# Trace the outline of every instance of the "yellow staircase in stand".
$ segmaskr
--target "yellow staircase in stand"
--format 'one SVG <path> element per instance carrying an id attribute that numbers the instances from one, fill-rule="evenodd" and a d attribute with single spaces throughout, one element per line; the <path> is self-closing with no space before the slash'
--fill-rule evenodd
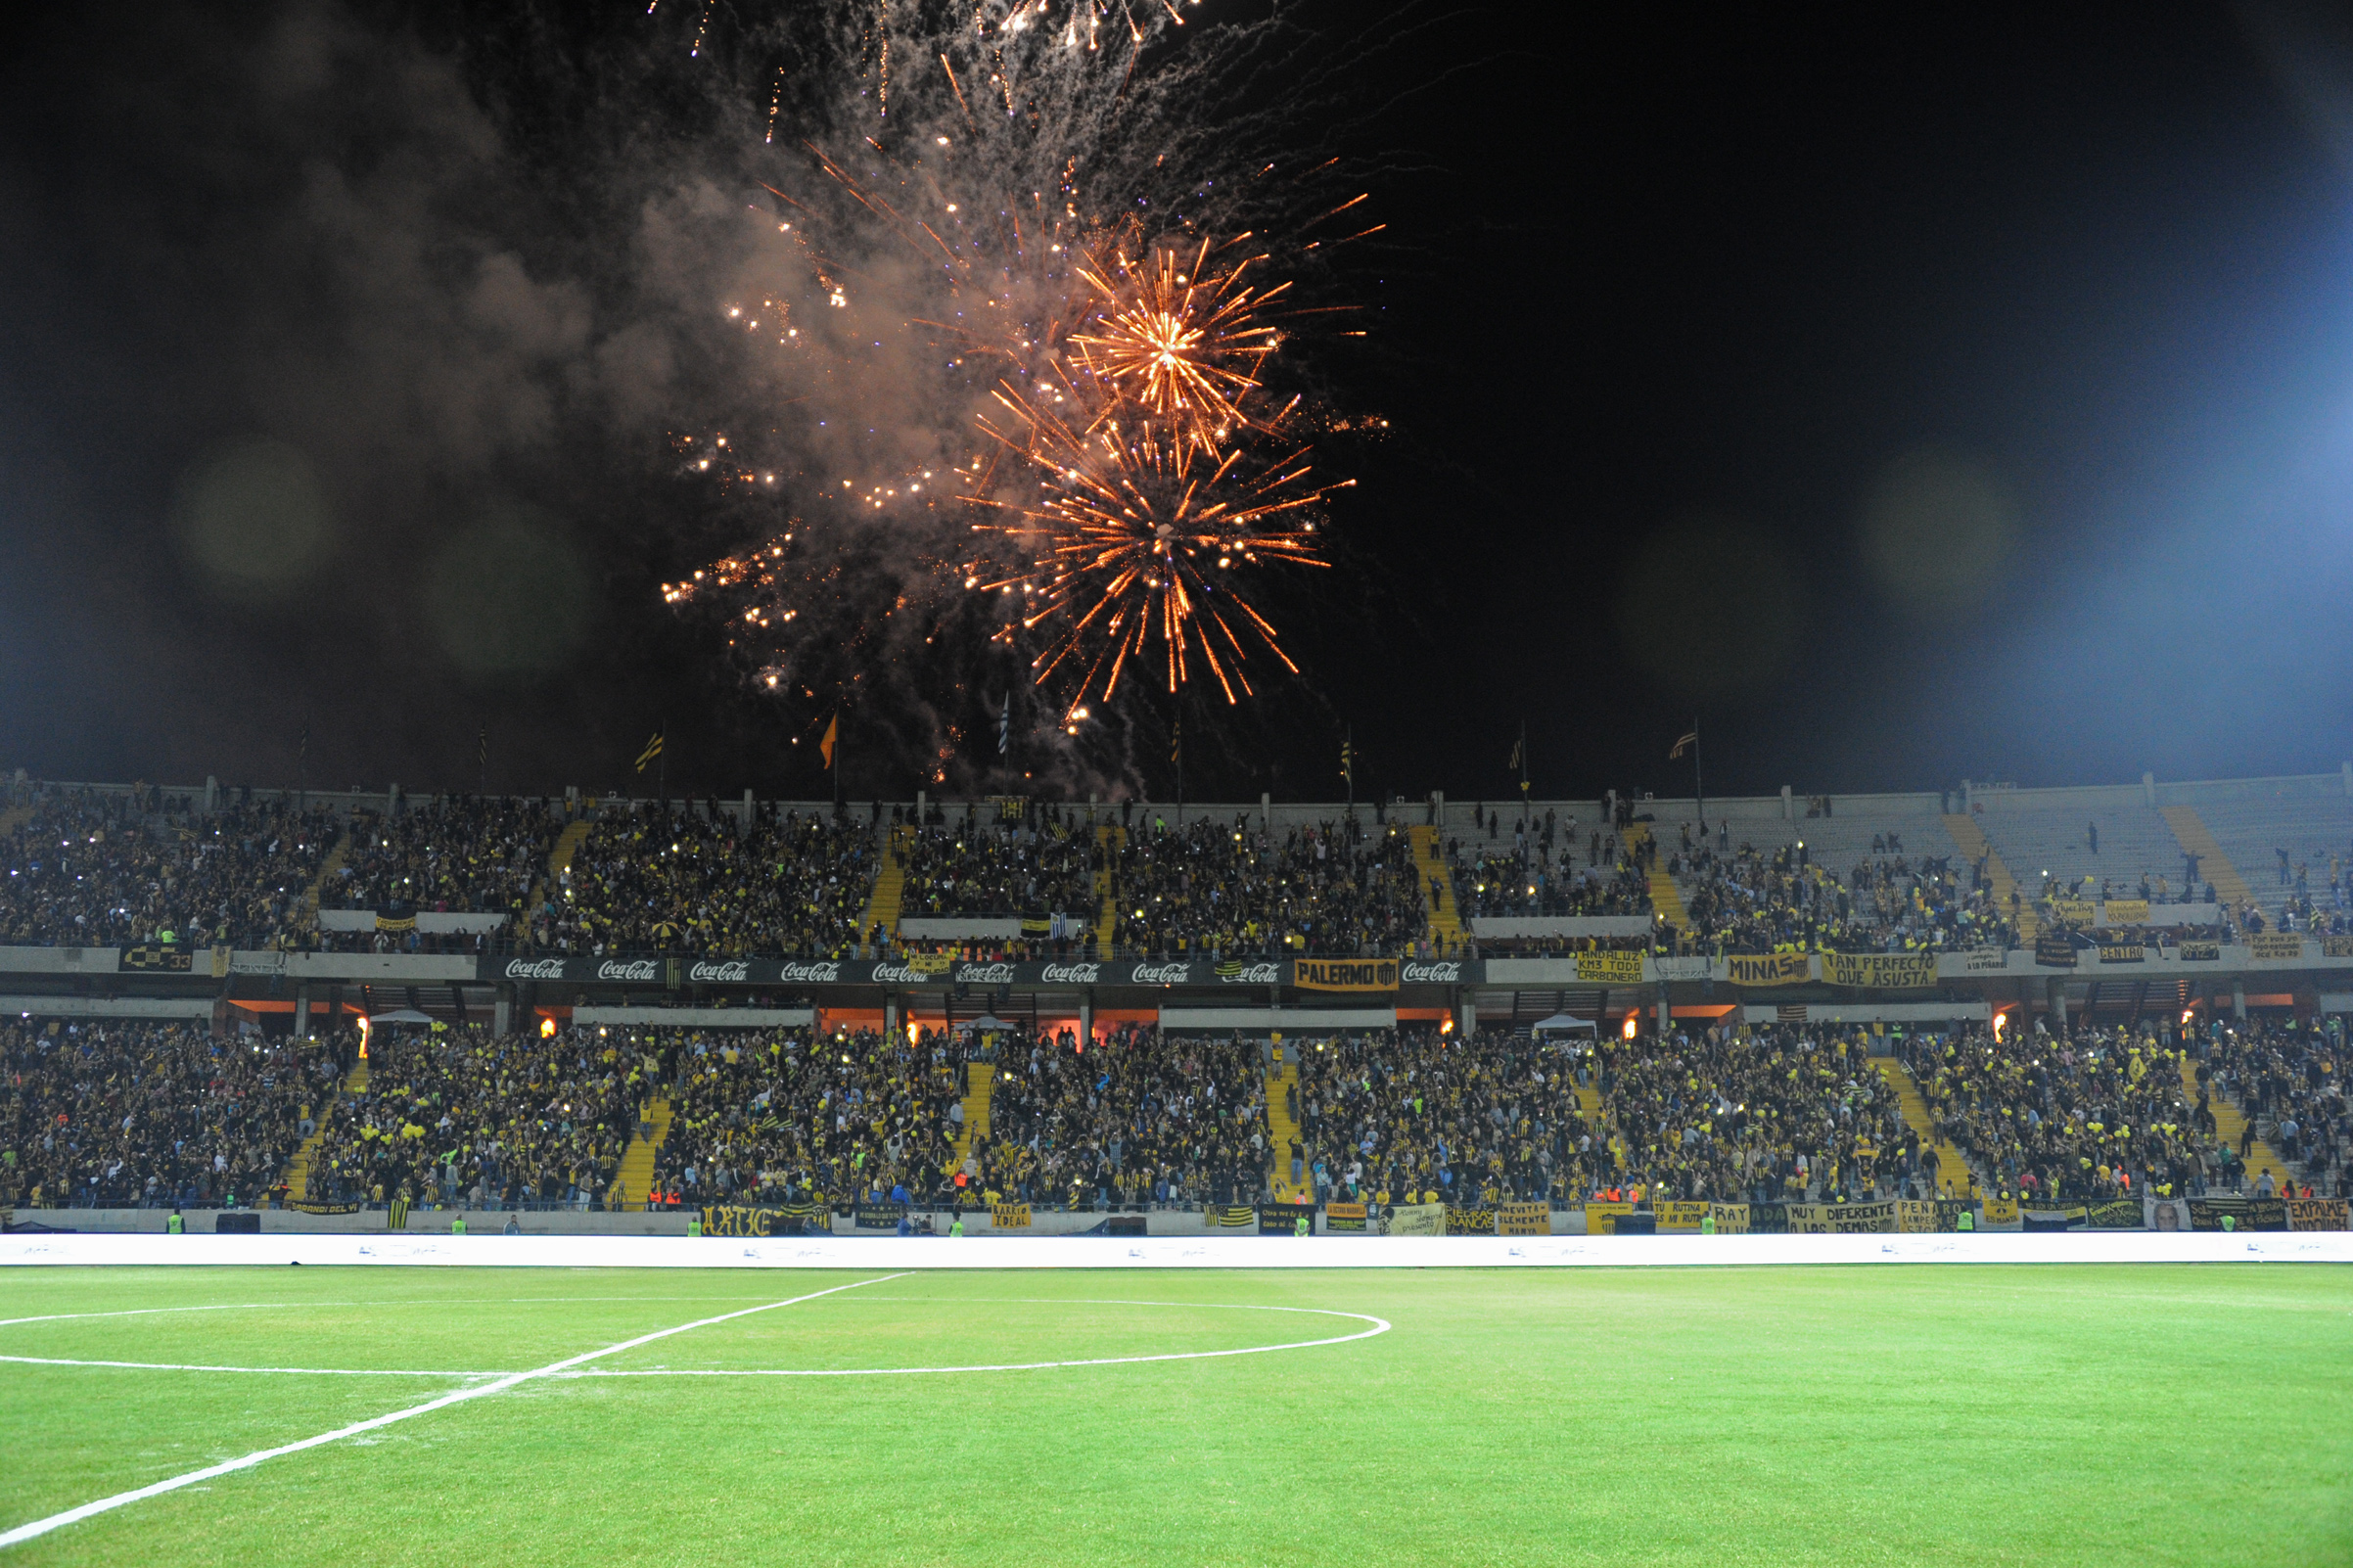
<path id="1" fill-rule="evenodd" d="M 578 850 L 593 829 L 593 824 L 584 818 L 571 822 L 564 828 L 551 848 L 548 863 L 548 875 L 550 886 L 556 885 L 568 870 Z"/>
<path id="2" fill-rule="evenodd" d="M 992 1062 L 975 1061 L 967 1064 L 966 1090 L 961 1102 L 963 1113 L 962 1129 L 955 1142 L 955 1164 L 960 1170 L 971 1153 L 976 1138 L 988 1135 L 991 1131 L 990 1107 L 997 1067 Z"/>
<path id="3" fill-rule="evenodd" d="M 2007 909 L 2012 893 L 2018 891 L 2018 885 L 2000 853 L 1994 851 L 1982 829 L 1972 816 L 1962 813 L 1945 813 L 1942 819 L 1949 833 L 1964 855 L 1972 862 L 1981 857 L 1985 859 L 1995 900 L 2001 908 Z M 2018 938 L 2022 944 L 2031 945 L 2040 929 L 2031 897 L 2020 892 L 2017 916 Z"/>
<path id="4" fill-rule="evenodd" d="M 2267 1171 L 2272 1176 L 2276 1191 L 2284 1190 L 2289 1178 L 2284 1162 L 2266 1139 L 2256 1137 L 2245 1159 L 2245 1179 L 2251 1189 Z M 2217 1090 L 2209 1094 L 2209 1106 L 2216 1120 L 2216 1140 L 2236 1150 L 2248 1123 L 2241 1109 Z M 2179 1066 L 2186 1100 L 2193 1107 L 2198 1095 L 2194 1064 L 2186 1058 Z M 2217 876 L 2214 880 L 2218 898 L 2226 896 L 2224 882 Z"/>
<path id="5" fill-rule="evenodd" d="M 1440 828 L 1427 824 L 1408 827 L 1411 849 L 1427 915 L 1427 937 L 1435 952 L 1449 953 L 1459 947 L 1464 936 L 1453 891 L 1451 869 L 1445 861 Z"/>
<path id="6" fill-rule="evenodd" d="M 891 830 L 859 928 L 860 945 L 867 943 L 878 923 L 892 938 L 897 936 L 903 900 L 905 878 L 905 855 L 914 839 L 915 828 L 901 823 Z"/>
<path id="7" fill-rule="evenodd" d="M 340 833 L 336 842 L 321 865 L 320 871 L 306 890 L 296 928 L 299 932 L 316 930 L 318 913 L 325 887 L 341 872 L 346 861 L 351 840 L 350 832 L 346 829 Z"/>
<path id="8" fill-rule="evenodd" d="M 1267 1118 L 1273 1146 L 1273 1158 L 1270 1183 L 1276 1202 L 1303 1202 L 1313 1200 L 1313 1179 L 1303 1163 L 1301 1181 L 1295 1184 L 1290 1179 L 1291 1145 L 1295 1140 L 1304 1147 L 1306 1140 L 1299 1123 L 1291 1113 L 1290 1100 L 1299 1087 L 1300 1080 L 1297 1066 L 1284 1060 L 1267 1075 Z"/>
<path id="9" fill-rule="evenodd" d="M 1935 1154 L 1938 1163 L 1936 1180 L 1940 1195 L 1949 1192 L 1964 1193 L 1975 1188 L 1975 1177 L 1961 1150 L 1938 1133 L 1919 1087 L 1903 1064 L 1891 1057 L 1872 1057 L 1873 1064 L 1894 1090 L 1905 1122 Z"/>
<path id="10" fill-rule="evenodd" d="M 1098 918 L 1094 933 L 1097 957 L 1106 960 L 1110 959 L 1117 927 L 1117 887 L 1109 862 L 1110 858 L 1126 846 L 1126 829 L 1115 824 L 1104 824 L 1096 827 L 1097 842 L 1103 852 L 1106 863 L 1095 870 L 1094 877 Z"/>
<path id="11" fill-rule="evenodd" d="M 329 1119 L 341 1094 L 365 1092 L 368 1082 L 368 1062 L 362 1057 L 319 1109 L 315 1119 L 316 1130 L 307 1136 L 290 1159 L 282 1179 L 292 1201 L 306 1201 L 309 1196 L 307 1182 L 310 1166 L 326 1134 Z"/>
<path id="12" fill-rule="evenodd" d="M 1660 859 L 1654 857 L 1647 866 L 1646 877 L 1654 913 L 1664 917 L 1678 931 L 1687 934 L 1690 929 L 1688 915 L 1674 880 Z M 1622 853 L 1630 858 L 1651 839 L 1651 825 L 1646 823 L 1632 823 L 1621 830 Z"/>
<path id="13" fill-rule="evenodd" d="M 640 1110 L 639 1125 L 623 1156 L 615 1178 L 621 1194 L 614 1201 L 624 1204 L 632 1202 L 643 1205 L 652 1186 L 657 1153 L 666 1138 L 672 1120 L 672 1106 L 667 1098 L 657 1096 L 646 1101 Z"/>
<path id="14" fill-rule="evenodd" d="M 2199 856 L 2199 869 L 2214 889 L 2219 901 L 2235 909 L 2254 901 L 2254 893 L 2194 810 L 2186 805 L 2161 807 L 2160 811 L 2184 852 Z M 2215 1109 L 2219 1121 L 2222 1112 L 2218 1101 Z"/>

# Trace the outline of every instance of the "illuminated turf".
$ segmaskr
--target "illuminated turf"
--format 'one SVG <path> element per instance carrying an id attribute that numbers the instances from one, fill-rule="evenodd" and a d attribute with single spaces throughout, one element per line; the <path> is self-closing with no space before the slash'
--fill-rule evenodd
<path id="1" fill-rule="evenodd" d="M 1 1327 L 0 1364 L 0 1529 L 687 1323 L 786 1301 L 77 1522 L 0 1554 L 12 1562 L 888 1563 L 2314 1563 L 2353 1561 L 2353 1269 L 2269 1265 L 1661 1270 L 871 1274 L 502 1269 L 14 1269 L 0 1272 L 0 1318 L 91 1314 Z M 904 1372 L 1043 1361 L 1090 1365 Z"/>

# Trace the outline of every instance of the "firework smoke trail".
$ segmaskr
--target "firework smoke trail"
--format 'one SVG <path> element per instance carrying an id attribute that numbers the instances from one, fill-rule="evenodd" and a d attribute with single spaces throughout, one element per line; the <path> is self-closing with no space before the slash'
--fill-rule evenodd
<path id="1" fill-rule="evenodd" d="M 1066 721 L 1090 691 L 1110 695 L 1149 640 L 1163 645 L 1158 682 L 1173 688 L 1204 670 L 1229 699 L 1252 690 L 1239 669 L 1246 644 L 1289 665 L 1265 609 L 1240 584 L 1259 564 L 1313 562 L 1323 495 L 1295 435 L 1300 400 L 1268 392 L 1267 371 L 1309 309 L 1288 309 L 1297 267 L 1327 239 L 1299 210 L 1319 183 L 1291 174 L 1217 113 L 1241 61 L 1264 72 L 1266 40 L 1248 30 L 1184 26 L 1186 7 L 1112 0 L 875 0 L 796 11 L 758 41 L 762 62 L 746 79 L 760 141 L 790 157 L 760 176 L 768 247 L 725 317 L 773 362 L 775 427 L 680 440 L 685 465 L 741 502 L 747 542 L 664 592 L 671 603 L 717 613 L 759 685 L 819 703 L 885 686 L 932 687 L 948 710 L 986 650 L 1053 690 Z M 959 736 L 940 723 L 921 748 L 945 759 Z"/>

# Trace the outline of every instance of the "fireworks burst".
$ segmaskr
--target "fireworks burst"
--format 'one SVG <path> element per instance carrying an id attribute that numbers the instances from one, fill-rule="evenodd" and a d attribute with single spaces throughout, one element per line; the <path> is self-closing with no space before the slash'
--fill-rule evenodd
<path id="1" fill-rule="evenodd" d="M 1212 240 L 1203 237 L 1188 261 L 1177 249 L 1163 246 L 1132 261 L 1120 248 L 1106 260 L 1091 257 L 1079 273 L 1097 293 L 1097 307 L 1086 328 L 1070 334 L 1084 368 L 1112 394 L 1105 407 L 1139 409 L 1208 454 L 1246 424 L 1240 402 L 1259 389 L 1264 361 L 1281 346 L 1281 331 L 1267 318 L 1267 305 L 1290 288 L 1288 280 L 1259 292 L 1245 281 L 1248 268 L 1269 258 L 1262 251 L 1226 264 L 1212 261 Z"/>

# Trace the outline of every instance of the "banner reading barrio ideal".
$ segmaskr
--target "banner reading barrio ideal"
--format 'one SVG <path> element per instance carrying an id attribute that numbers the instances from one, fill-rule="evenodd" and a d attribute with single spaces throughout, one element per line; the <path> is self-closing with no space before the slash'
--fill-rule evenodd
<path id="1" fill-rule="evenodd" d="M 1728 978 L 1734 985 L 1757 988 L 1785 986 L 1806 983 L 1812 978 L 1809 956 L 1805 953 L 1784 951 L 1763 954 L 1727 956 Z"/>
<path id="2" fill-rule="evenodd" d="M 1031 1205 L 1024 1203 L 1001 1203 L 992 1206 L 991 1211 L 992 1228 L 996 1230 L 1027 1229 L 1032 1225 Z"/>
<path id="3" fill-rule="evenodd" d="M 1856 989 L 1893 990 L 1933 988 L 1937 980 L 1936 956 L 1926 953 L 1856 954 L 1824 952 L 1821 955 L 1823 981 L 1832 986 Z"/>
<path id="4" fill-rule="evenodd" d="M 1302 958 L 1294 962 L 1293 984 L 1299 989 L 1327 992 L 1395 992 L 1399 983 L 1399 963 L 1393 958 L 1349 960 Z"/>

